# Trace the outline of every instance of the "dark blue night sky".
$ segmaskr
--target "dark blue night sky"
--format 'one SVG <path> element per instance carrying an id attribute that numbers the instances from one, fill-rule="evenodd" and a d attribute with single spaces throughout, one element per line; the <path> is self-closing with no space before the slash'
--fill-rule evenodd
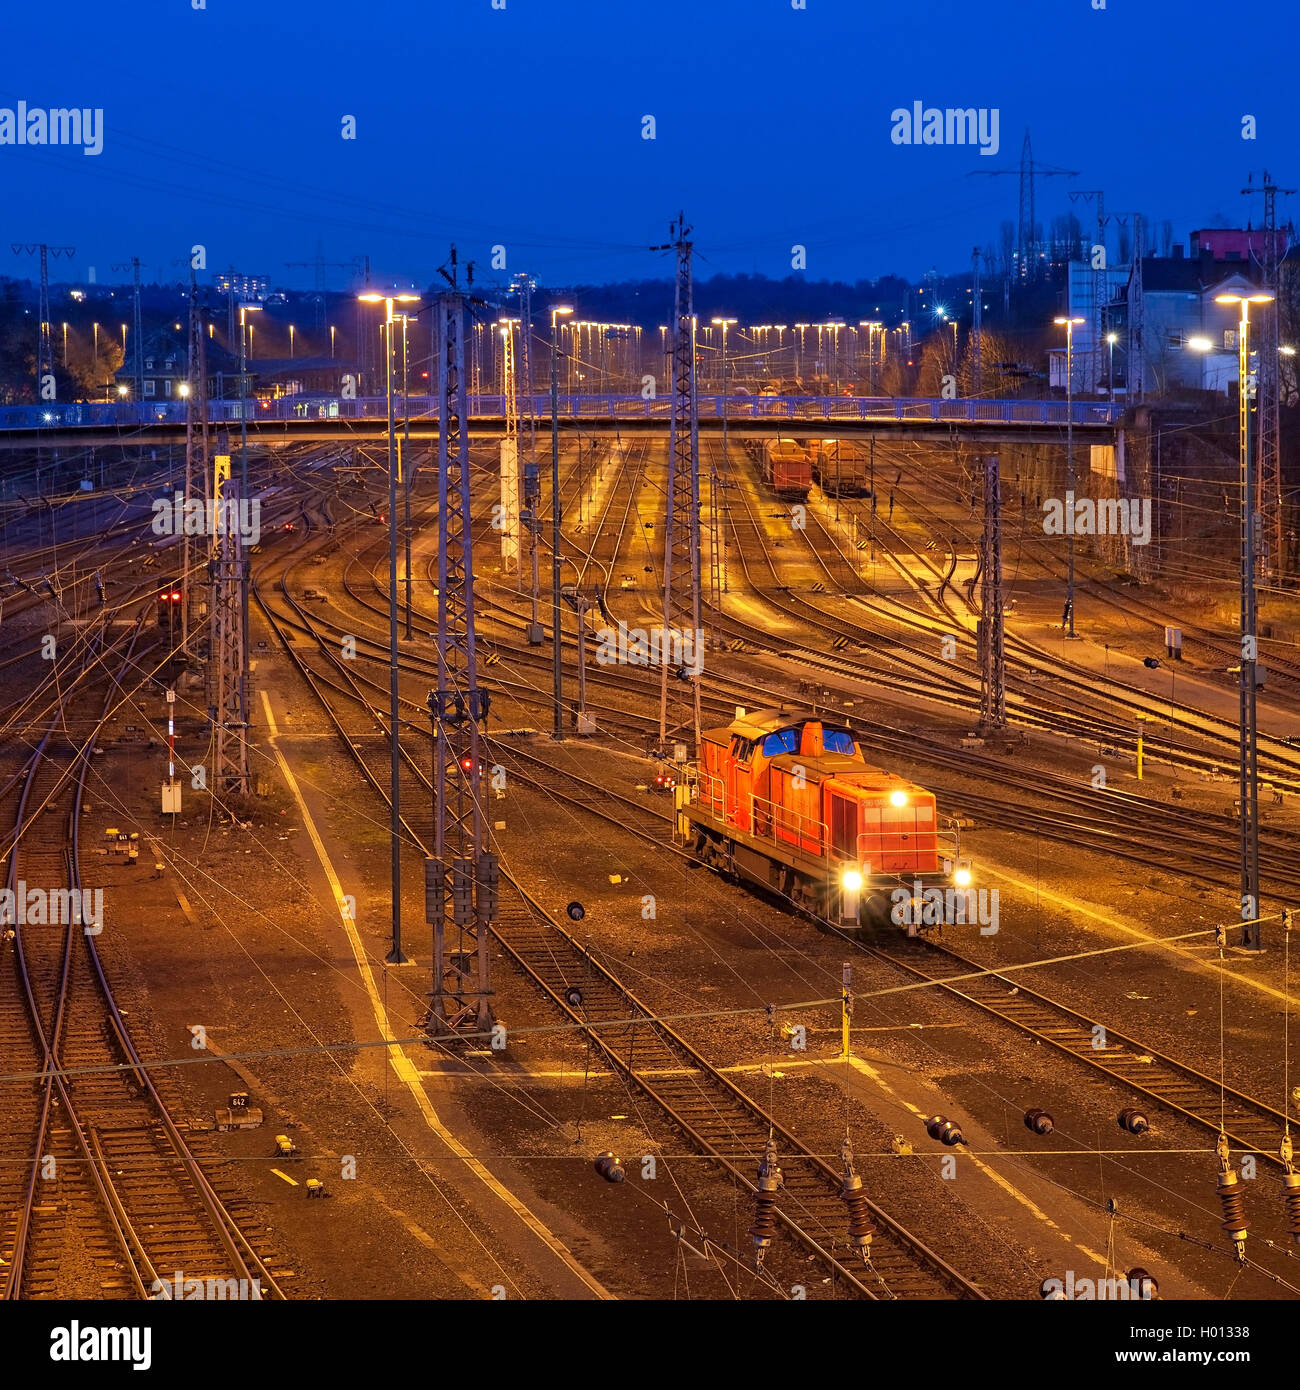
<path id="1" fill-rule="evenodd" d="M 0 105 L 103 107 L 105 151 L 1 146 L 3 243 L 40 240 L 77 246 L 71 275 L 118 279 L 110 265 L 140 254 L 146 280 L 181 280 L 191 243 L 206 245 L 210 271 L 231 266 L 309 288 L 312 269 L 285 270 L 286 261 L 346 261 L 368 252 L 377 276 L 427 283 L 452 238 L 488 279 L 492 245 L 505 244 L 508 273 L 529 269 L 544 285 L 664 274 L 663 262 L 647 252 L 680 206 L 695 227 L 702 276 L 722 270 L 788 275 L 792 244 L 806 245 L 811 279 L 959 269 L 1016 214 L 1017 179 L 968 177 L 970 170 L 1016 167 L 1026 125 L 1038 160 L 1082 172 L 1039 184 L 1039 221 L 1068 209 L 1066 188 L 1104 189 L 1108 210 L 1170 220 L 1180 242 L 1195 226 L 1259 218 L 1260 202 L 1239 196 L 1248 172 L 1268 168 L 1281 185 L 1300 181 L 1294 136 L 1294 29 L 1283 7 L 1233 9 L 1207 0 L 1074 0 L 809 0 L 803 12 L 786 0 L 507 0 L 503 11 L 486 0 L 212 0 L 199 12 L 186 0 L 73 1 L 56 6 L 9 6 L 0 69 Z M 891 111 L 923 104 L 999 110 L 1001 150 L 990 159 L 974 148 L 891 144 Z M 4 274 L 29 275 L 31 262 L 11 256 Z M 343 116 L 357 117 L 357 140 L 340 138 Z M 1242 140 L 1242 116 L 1256 117 L 1258 139 Z M 644 115 L 656 116 L 657 139 L 641 139 Z M 348 271 L 334 269 L 331 286 L 351 284 Z"/>

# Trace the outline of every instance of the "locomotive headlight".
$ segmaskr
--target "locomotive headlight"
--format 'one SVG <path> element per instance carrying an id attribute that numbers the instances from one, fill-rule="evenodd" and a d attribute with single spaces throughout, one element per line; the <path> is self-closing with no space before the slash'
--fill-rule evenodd
<path id="1" fill-rule="evenodd" d="M 972 881 L 972 874 L 970 868 L 962 867 L 957 869 L 954 875 L 954 880 L 957 885 L 964 888 L 969 886 Z"/>
<path id="2" fill-rule="evenodd" d="M 907 804 L 908 798 L 906 792 L 899 790 L 895 790 L 890 794 L 889 799 L 891 805 L 895 807 L 901 807 Z"/>
<path id="3" fill-rule="evenodd" d="M 863 875 L 856 869 L 847 869 L 842 876 L 842 885 L 848 892 L 859 892 L 863 886 Z"/>

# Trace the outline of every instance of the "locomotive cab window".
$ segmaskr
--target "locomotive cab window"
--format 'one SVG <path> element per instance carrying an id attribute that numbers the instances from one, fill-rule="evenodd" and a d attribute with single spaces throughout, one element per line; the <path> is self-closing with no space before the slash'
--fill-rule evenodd
<path id="1" fill-rule="evenodd" d="M 828 753 L 834 753 L 852 756 L 854 752 L 854 743 L 852 734 L 846 730 L 823 728 L 823 748 Z"/>
<path id="2" fill-rule="evenodd" d="M 733 739 L 731 751 L 733 759 L 739 762 L 747 763 L 751 760 L 754 746 L 753 741 L 737 736 Z"/>
<path id="3" fill-rule="evenodd" d="M 767 735 L 763 742 L 762 751 L 765 757 L 774 757 L 783 753 L 797 753 L 799 746 L 799 730 L 790 728 Z"/>

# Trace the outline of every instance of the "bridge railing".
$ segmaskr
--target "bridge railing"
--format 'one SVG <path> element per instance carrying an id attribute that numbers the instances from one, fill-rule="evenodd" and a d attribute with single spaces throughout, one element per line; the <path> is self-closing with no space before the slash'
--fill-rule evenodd
<path id="1" fill-rule="evenodd" d="M 698 395 L 699 418 L 788 420 L 793 430 L 836 420 L 977 423 L 1066 424 L 1072 408 L 1064 401 L 867 397 L 766 397 Z M 184 424 L 187 404 L 178 401 L 0 406 L 0 430 L 84 427 L 140 428 L 160 423 Z M 294 396 L 273 400 L 249 400 L 249 423 L 340 420 L 384 420 L 387 414 L 386 397 L 343 398 L 314 396 Z M 558 409 L 562 418 L 668 420 L 671 397 L 647 400 L 638 395 L 559 395 Z M 1105 402 L 1073 402 L 1073 421 L 1080 425 L 1107 425 L 1117 420 L 1123 409 Z M 504 414 L 503 396 L 482 394 L 469 397 L 467 404 L 471 418 L 497 418 Z M 209 402 L 209 419 L 213 424 L 239 426 L 242 402 L 221 400 Z M 437 402 L 430 396 L 410 397 L 411 419 L 426 420 L 436 415 Z M 549 418 L 551 406 L 548 393 L 520 400 L 521 413 L 530 407 L 539 419 Z"/>

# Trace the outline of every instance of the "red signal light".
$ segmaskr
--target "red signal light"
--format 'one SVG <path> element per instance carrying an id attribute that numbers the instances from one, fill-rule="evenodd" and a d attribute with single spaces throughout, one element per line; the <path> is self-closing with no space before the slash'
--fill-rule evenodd
<path id="1" fill-rule="evenodd" d="M 469 772 L 473 770 L 473 759 L 470 757 L 466 757 L 461 760 L 460 765 L 464 771 Z"/>

